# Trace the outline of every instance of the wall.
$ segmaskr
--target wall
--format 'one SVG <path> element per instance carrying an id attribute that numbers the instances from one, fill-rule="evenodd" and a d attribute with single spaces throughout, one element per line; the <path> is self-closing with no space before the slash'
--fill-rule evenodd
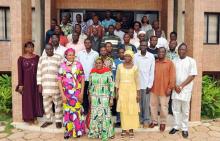
<path id="1" fill-rule="evenodd" d="M 203 71 L 220 71 L 220 44 L 216 45 L 203 45 Z M 206 0 L 202 0 L 203 4 L 203 8 L 204 12 L 215 12 L 220 13 L 220 0 Z M 212 4 L 210 4 L 210 1 L 211 1 Z M 204 35 L 205 34 L 201 33 L 202 34 Z M 203 19 L 204 21 L 204 16 Z"/>
<path id="2" fill-rule="evenodd" d="M 11 50 L 10 45 L 10 41 L 0 41 L 0 61 L 1 59 L 0 64 L 0 71 L 10 71 L 11 69 L 11 58 L 10 54 Z"/>
<path id="3" fill-rule="evenodd" d="M 57 9 L 70 9 L 74 8 L 81 9 L 108 9 L 108 7 L 110 7 L 109 9 L 115 10 L 113 9 L 128 10 L 133 10 L 131 9 L 140 10 L 150 10 L 154 11 L 156 10 L 160 10 L 162 6 L 162 0 L 128 0 L 121 2 L 119 2 L 119 0 L 81 0 L 73 0 L 75 1 L 69 0 L 56 0 L 56 5 Z"/>

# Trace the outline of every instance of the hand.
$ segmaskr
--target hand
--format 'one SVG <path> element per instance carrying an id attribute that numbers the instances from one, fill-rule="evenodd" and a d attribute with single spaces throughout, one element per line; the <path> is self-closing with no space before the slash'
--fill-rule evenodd
<path id="1" fill-rule="evenodd" d="M 180 86 L 176 86 L 175 89 L 175 91 L 179 94 L 180 93 L 182 89 L 181 90 Z"/>
<path id="2" fill-rule="evenodd" d="M 41 93 L 42 93 L 43 89 L 42 85 L 38 85 L 38 92 Z"/>
<path id="3" fill-rule="evenodd" d="M 67 98 L 63 95 L 62 94 L 62 99 L 63 103 L 66 103 L 67 102 Z"/>
<path id="4" fill-rule="evenodd" d="M 139 103 L 140 99 L 139 93 L 136 98 L 137 103 Z"/>
<path id="5" fill-rule="evenodd" d="M 166 91 L 166 96 L 169 97 L 171 95 L 172 91 L 173 90 L 169 89 Z"/>
<path id="6" fill-rule="evenodd" d="M 109 101 L 110 108 L 111 107 L 112 107 L 114 103 L 113 98 L 112 96 Z"/>
<path id="7" fill-rule="evenodd" d="M 23 86 L 19 86 L 18 88 L 18 92 L 22 94 L 23 92 Z"/>
<path id="8" fill-rule="evenodd" d="M 82 103 L 83 103 L 83 93 L 81 93 L 78 98 L 79 102 Z"/>
<path id="9" fill-rule="evenodd" d="M 149 94 L 151 89 L 147 87 L 146 89 L 146 93 L 144 94 Z"/>

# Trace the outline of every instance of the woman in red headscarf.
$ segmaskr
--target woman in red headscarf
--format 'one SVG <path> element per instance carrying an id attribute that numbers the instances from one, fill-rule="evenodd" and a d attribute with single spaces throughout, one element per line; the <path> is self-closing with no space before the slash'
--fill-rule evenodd
<path id="1" fill-rule="evenodd" d="M 83 116 L 83 111 L 82 104 L 83 100 L 84 84 L 84 73 L 82 65 L 79 62 L 75 61 L 75 50 L 71 48 L 70 48 L 65 51 L 65 61 L 61 64 L 59 69 L 58 76 L 59 87 L 61 94 L 63 102 L 64 116 L 64 126 L 65 128 L 64 139 L 67 139 L 71 137 L 79 137 L 85 134 L 85 124 Z"/>

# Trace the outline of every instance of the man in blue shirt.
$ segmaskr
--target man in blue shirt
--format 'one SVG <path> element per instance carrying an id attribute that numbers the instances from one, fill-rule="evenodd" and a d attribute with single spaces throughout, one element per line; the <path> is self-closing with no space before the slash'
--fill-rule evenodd
<path id="1" fill-rule="evenodd" d="M 115 26 L 116 22 L 115 20 L 111 18 L 111 12 L 110 11 L 106 11 L 105 18 L 101 23 L 101 24 L 105 29 L 105 31 L 107 31 L 109 26 L 111 25 Z"/>
<path id="2" fill-rule="evenodd" d="M 118 54 L 119 58 L 115 59 L 114 62 L 112 69 L 113 75 L 115 80 L 117 68 L 119 64 L 123 63 L 124 59 L 124 55 L 125 49 L 123 48 L 119 48 L 118 50 Z M 120 113 L 117 112 L 116 115 L 116 122 L 115 127 L 120 127 L 121 126 L 120 119 Z M 117 97 L 114 102 L 114 104 L 112 108 L 112 109 L 116 109 Z"/>

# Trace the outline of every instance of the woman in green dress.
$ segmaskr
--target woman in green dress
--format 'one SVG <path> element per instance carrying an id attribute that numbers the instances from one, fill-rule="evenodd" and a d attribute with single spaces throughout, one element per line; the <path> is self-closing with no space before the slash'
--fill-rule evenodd
<path id="1" fill-rule="evenodd" d="M 100 138 L 103 140 L 101 141 L 106 141 L 110 138 L 114 138 L 114 134 L 115 134 L 112 121 L 111 120 L 111 112 L 110 107 L 111 107 L 113 103 L 114 93 L 114 84 L 111 70 L 109 68 L 105 67 L 104 68 L 104 63 L 102 59 L 98 58 L 95 63 L 95 67 L 91 72 L 90 77 L 89 92 L 89 96 L 91 104 L 91 114 L 90 118 L 89 135 L 88 133 L 89 138 Z"/>

